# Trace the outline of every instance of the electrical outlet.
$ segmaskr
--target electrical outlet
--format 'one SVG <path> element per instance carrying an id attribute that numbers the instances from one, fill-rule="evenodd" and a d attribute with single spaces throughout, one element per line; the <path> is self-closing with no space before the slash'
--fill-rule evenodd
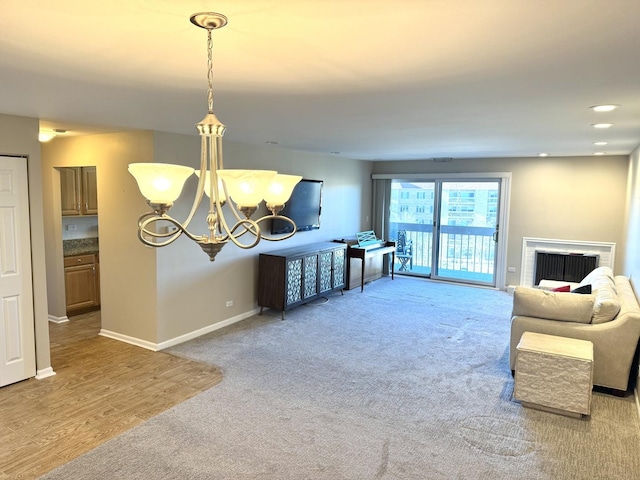
<path id="1" fill-rule="evenodd" d="M 234 301 L 230 300 L 226 302 L 226 307 L 231 307 L 233 306 L 233 302 Z"/>
<path id="2" fill-rule="evenodd" d="M 513 273 L 517 272 L 516 271 L 516 268 L 514 267 L 508 267 L 508 272 Z"/>
<path id="3" fill-rule="evenodd" d="M 77 229 L 77 225 L 75 224 L 71 224 L 67 225 L 67 230 L 70 231 L 76 231 Z"/>

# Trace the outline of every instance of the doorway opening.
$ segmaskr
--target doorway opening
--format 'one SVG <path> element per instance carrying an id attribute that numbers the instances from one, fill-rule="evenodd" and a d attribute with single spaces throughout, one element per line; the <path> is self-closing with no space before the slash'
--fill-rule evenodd
<path id="1" fill-rule="evenodd" d="M 100 309 L 100 277 L 97 180 L 97 170 L 95 166 L 82 166 L 78 167 L 57 167 L 60 175 L 61 222 L 66 314 L 67 318 L 84 313 Z"/>

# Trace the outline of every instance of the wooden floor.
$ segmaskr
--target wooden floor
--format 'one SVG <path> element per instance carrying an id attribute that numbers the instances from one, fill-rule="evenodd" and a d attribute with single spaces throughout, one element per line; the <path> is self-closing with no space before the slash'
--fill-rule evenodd
<path id="1" fill-rule="evenodd" d="M 57 375 L 41 380 L 30 379 L 0 389 L 0 479 L 33 479 L 96 447 L 102 443 L 183 401 L 219 383 L 223 377 L 216 367 L 191 361 L 160 352 L 154 352 L 114 340 L 98 336 L 100 325 L 100 311 L 72 317 L 70 322 L 62 324 L 50 323 L 50 335 L 52 366 Z"/>

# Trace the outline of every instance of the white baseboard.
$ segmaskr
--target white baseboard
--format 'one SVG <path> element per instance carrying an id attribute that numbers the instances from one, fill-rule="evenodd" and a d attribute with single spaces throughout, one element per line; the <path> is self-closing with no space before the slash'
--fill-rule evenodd
<path id="1" fill-rule="evenodd" d="M 100 329 L 99 335 L 109 338 L 117 340 L 153 351 L 158 351 L 157 344 L 133 337 L 104 329 Z"/>
<path id="2" fill-rule="evenodd" d="M 50 314 L 48 316 L 48 320 L 51 322 L 61 324 L 59 323 L 64 323 L 69 322 L 69 320 L 67 316 L 59 317 L 54 316 Z"/>
<path id="3" fill-rule="evenodd" d="M 35 379 L 39 380 L 50 377 L 56 375 L 56 373 L 53 369 L 52 367 L 47 367 L 47 368 L 39 370 L 36 371 Z"/>
<path id="4" fill-rule="evenodd" d="M 236 323 L 253 316 L 258 313 L 260 309 L 258 308 L 253 310 L 222 321 L 172 339 L 157 344 L 158 350 L 162 350 L 185 342 Z"/>
<path id="5" fill-rule="evenodd" d="M 165 349 L 196 338 L 236 323 L 253 316 L 259 312 L 259 308 L 216 323 L 188 333 L 159 343 L 155 343 L 104 329 L 100 330 L 99 335 L 124 342 L 150 350 L 157 351 Z"/>

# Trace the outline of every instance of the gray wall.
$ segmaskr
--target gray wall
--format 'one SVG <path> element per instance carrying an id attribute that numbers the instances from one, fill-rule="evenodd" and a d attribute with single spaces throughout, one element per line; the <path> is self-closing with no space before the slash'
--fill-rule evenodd
<path id="1" fill-rule="evenodd" d="M 185 237 L 166 247 L 155 249 L 142 245 L 137 239 L 137 217 L 149 210 L 126 166 L 133 162 L 179 163 L 196 167 L 199 161 L 200 139 L 196 136 L 140 131 L 79 137 L 57 138 L 43 147 L 44 183 L 46 202 L 48 283 L 50 288 L 49 312 L 55 316 L 64 316 L 64 303 L 59 178 L 55 167 L 97 165 L 102 312 L 102 328 L 122 339 L 153 348 L 159 344 L 253 311 L 257 308 L 257 261 L 259 252 L 353 235 L 370 224 L 371 163 L 280 149 L 276 147 L 243 145 L 225 142 L 225 167 L 273 169 L 324 181 L 322 218 L 320 230 L 299 233 L 283 243 L 261 242 L 255 249 L 243 250 L 231 244 L 225 246 L 212 264 L 198 245 Z M 170 213 L 179 221 L 184 221 L 190 208 L 196 184 L 193 176 Z M 202 204 L 189 229 L 198 234 L 206 233 L 205 218 L 207 207 Z M 225 307 L 228 300 L 233 300 L 233 307 Z"/>
<path id="2" fill-rule="evenodd" d="M 617 246 L 615 267 L 616 273 L 623 273 L 625 266 L 625 223 L 627 179 L 629 159 L 625 156 L 609 156 L 605 157 L 570 157 L 475 159 L 454 160 L 448 163 L 435 163 L 431 161 L 374 162 L 373 174 L 447 173 L 512 172 L 507 255 L 506 267 L 515 267 L 516 273 L 507 273 L 506 285 L 516 285 L 520 283 L 523 237 L 533 237 L 606 242 L 615 242 Z"/>
<path id="3" fill-rule="evenodd" d="M 136 239 L 136 219 L 147 207 L 126 167 L 133 161 L 157 161 L 196 164 L 200 144 L 197 137 L 153 132 L 133 132 L 72 138 L 58 138 L 42 147 L 42 163 L 37 137 L 38 119 L 0 115 L 0 153 L 28 155 L 36 305 L 37 368 L 42 370 L 50 365 L 49 357 L 46 282 L 53 293 L 49 303 L 49 314 L 64 315 L 64 295 L 59 286 L 62 276 L 60 218 L 56 212 L 56 166 L 96 165 L 98 169 L 103 311 L 103 327 L 133 338 L 156 344 L 256 309 L 257 253 L 286 246 L 262 242 L 256 249 L 245 251 L 228 244 L 212 265 L 196 245 L 183 238 L 170 247 L 157 250 L 142 246 Z M 640 154 L 637 149 L 631 157 L 631 168 L 627 157 L 534 158 L 462 160 L 441 164 L 425 161 L 389 162 L 362 162 L 321 155 L 283 150 L 276 147 L 240 145 L 227 142 L 224 147 L 227 168 L 271 168 L 325 181 L 322 228 L 312 232 L 302 232 L 287 242 L 287 246 L 350 236 L 360 230 L 371 228 L 371 174 L 500 172 L 508 171 L 513 173 L 507 265 L 519 270 L 507 276 L 507 284 L 518 284 L 520 275 L 522 237 L 527 236 L 605 241 L 617 243 L 616 271 L 637 278 L 640 273 L 640 256 L 633 248 L 640 239 Z M 194 187 L 193 181 L 184 193 L 182 202 L 188 202 Z M 175 216 L 180 219 L 188 206 L 175 208 Z M 234 307 L 224 307 L 226 300 L 234 300 Z M 45 273 L 45 238 L 47 247 L 46 263 L 49 276 Z M 202 221 L 203 212 L 199 212 L 194 222 Z"/>
<path id="4" fill-rule="evenodd" d="M 99 214 L 100 266 L 100 279 L 102 310 L 102 329 L 154 344 L 157 338 L 156 310 L 157 306 L 156 269 L 156 252 L 141 245 L 136 236 L 138 215 L 148 208 L 127 168 L 129 163 L 153 161 L 153 133 L 149 131 L 119 133 L 62 138 L 58 137 L 42 146 L 46 233 L 47 261 L 47 282 L 49 289 L 49 313 L 57 318 L 66 316 L 62 244 L 62 219 L 60 209 L 60 185 L 57 167 L 68 166 L 96 166 Z"/>
<path id="5" fill-rule="evenodd" d="M 320 230 L 297 233 L 293 238 L 280 242 L 261 241 L 257 247 L 245 251 L 230 243 L 225 246 L 212 264 L 197 244 L 183 237 L 170 246 L 158 252 L 158 307 L 159 343 L 257 309 L 258 253 L 349 236 L 367 227 L 371 212 L 371 163 L 276 148 L 224 142 L 225 168 L 273 169 L 283 173 L 296 174 L 308 179 L 323 180 L 323 200 Z M 199 159 L 199 141 L 193 137 L 155 132 L 155 161 L 188 164 L 197 168 Z M 171 214 L 181 221 L 187 216 L 195 190 L 196 181 L 194 176 L 183 192 L 181 205 L 173 208 Z M 202 205 L 192 223 L 192 231 L 206 234 L 205 222 L 206 205 Z M 226 301 L 233 301 L 233 307 L 226 307 Z"/>

